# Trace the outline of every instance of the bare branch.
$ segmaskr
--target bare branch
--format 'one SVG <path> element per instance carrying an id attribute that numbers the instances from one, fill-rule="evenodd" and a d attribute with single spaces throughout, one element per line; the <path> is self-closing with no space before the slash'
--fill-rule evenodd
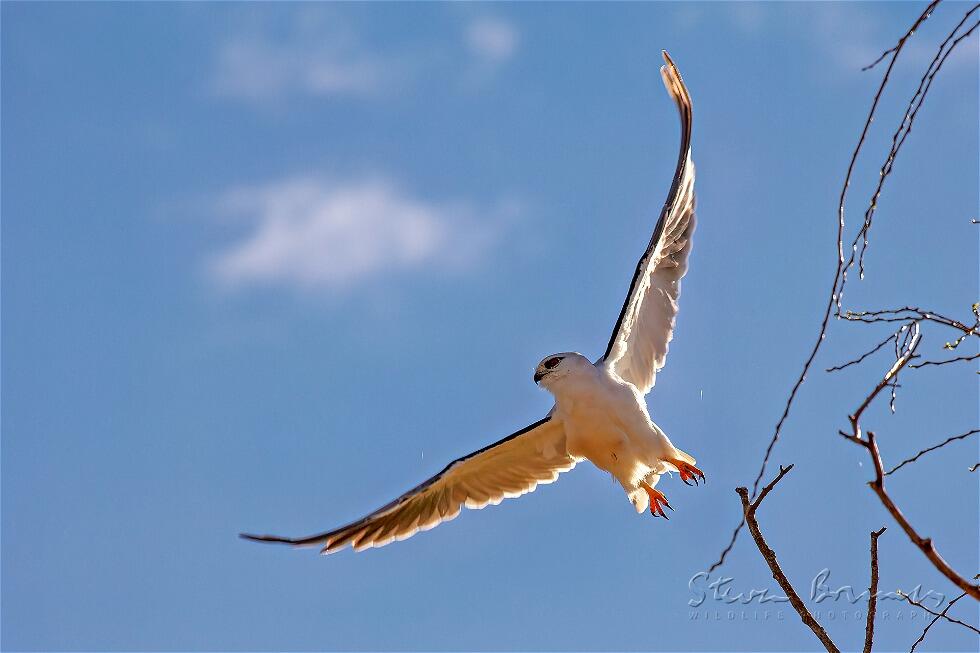
<path id="1" fill-rule="evenodd" d="M 862 414 L 884 388 L 890 385 L 901 369 L 914 357 L 916 349 L 921 339 L 918 324 L 914 323 L 911 330 L 912 336 L 905 353 L 898 358 L 874 389 L 864 400 L 853 414 L 849 416 L 852 428 L 852 438 L 860 442 L 864 442 L 861 438 L 860 421 Z"/>
<path id="2" fill-rule="evenodd" d="M 777 423 L 765 452 L 762 464 L 753 485 L 752 495 L 755 496 L 768 464 L 772 452 L 779 439 L 797 394 L 805 379 L 825 339 L 830 317 L 836 304 L 838 317 L 840 313 L 840 294 L 839 289 L 843 276 L 845 260 L 843 250 L 846 199 L 857 160 L 865 142 L 885 88 L 888 84 L 892 70 L 907 41 L 924 21 L 928 19 L 940 0 L 932 0 L 894 47 L 885 52 L 882 58 L 890 54 L 891 57 L 873 100 L 857 143 L 852 153 L 841 189 L 838 207 L 838 258 L 831 288 L 816 340 L 790 393 L 782 413 Z M 744 524 L 744 518 L 734 529 L 730 541 L 721 553 L 718 560 L 709 567 L 709 573 L 722 565 L 733 547 Z"/>
<path id="3" fill-rule="evenodd" d="M 912 457 L 903 461 L 890 470 L 884 473 L 885 476 L 890 475 L 902 467 L 915 461 L 925 454 L 940 448 L 951 442 L 964 439 L 973 435 L 980 433 L 980 429 L 974 429 L 968 432 L 948 438 L 941 443 L 924 449 Z"/>
<path id="4" fill-rule="evenodd" d="M 922 608 L 925 611 L 937 617 L 940 617 L 952 623 L 960 625 L 979 634 L 980 634 L 980 629 L 969 624 L 949 616 L 944 613 L 939 613 L 932 610 L 920 602 L 914 600 L 908 595 L 900 591 L 897 594 L 903 598 L 912 605 Z"/>
<path id="5" fill-rule="evenodd" d="M 888 58 L 888 63 L 873 99 L 863 127 L 850 159 L 840 193 L 838 206 L 837 263 L 831 290 L 816 339 L 791 390 L 765 451 L 762 463 L 752 486 L 752 496 L 755 497 L 773 451 L 779 440 L 797 395 L 826 337 L 830 315 L 835 312 L 836 317 L 859 322 L 903 322 L 912 320 L 935 322 L 959 330 L 961 334 L 955 341 L 946 345 L 946 349 L 953 349 L 969 336 L 980 336 L 980 313 L 974 304 L 974 313 L 978 318 L 972 327 L 934 313 L 908 307 L 883 315 L 878 312 L 841 315 L 842 299 L 848 269 L 854 264 L 858 241 L 863 241 L 860 262 L 863 277 L 864 254 L 867 243 L 867 235 L 885 179 L 892 171 L 896 158 L 911 130 L 914 121 L 925 100 L 932 83 L 951 52 L 977 29 L 980 20 L 973 24 L 963 33 L 958 33 L 980 5 L 970 8 L 940 46 L 933 60 L 920 79 L 920 83 L 892 140 L 892 146 L 881 169 L 879 181 L 865 214 L 864 224 L 853 241 L 849 260 L 844 258 L 845 206 L 856 163 L 865 143 L 882 97 L 898 58 L 909 39 L 923 22 L 929 18 L 941 0 L 932 0 L 896 44 L 865 69 L 869 69 Z M 717 561 L 709 567 L 709 574 L 722 565 L 732 550 L 745 523 L 744 517 L 734 529 L 728 543 L 721 552 Z M 891 387 L 891 407 L 894 412 L 896 381 L 890 380 L 884 384 Z"/>
<path id="6" fill-rule="evenodd" d="M 751 507 L 753 514 L 761 503 L 781 479 L 793 469 L 794 464 L 791 464 L 787 467 L 780 466 L 780 471 L 774 480 L 765 486 L 757 498 L 752 503 Z M 737 488 L 737 493 L 741 496 L 742 492 Z"/>
<path id="7" fill-rule="evenodd" d="M 855 440 L 867 449 L 875 467 L 876 479 L 869 484 L 884 506 L 905 532 L 913 544 L 917 546 L 936 568 L 941 573 L 955 585 L 975 599 L 980 600 L 980 587 L 971 583 L 956 573 L 937 551 L 931 539 L 922 537 L 917 532 L 888 494 L 884 486 L 884 474 L 880 455 L 873 431 L 869 431 L 866 440 L 860 439 Z"/>
<path id="8" fill-rule="evenodd" d="M 947 612 L 952 606 L 967 594 L 963 593 L 950 601 L 940 614 L 936 615 L 925 628 L 920 636 L 912 646 L 909 653 L 914 653 L 916 648 L 925 638 L 928 632 L 931 628 L 941 617 L 945 617 Z"/>
<path id="9" fill-rule="evenodd" d="M 765 486 L 754 501 L 750 501 L 748 489 L 744 486 L 736 489 L 743 505 L 743 517 L 763 557 L 771 570 L 773 577 L 783 590 L 801 619 L 819 639 L 829 653 L 840 653 L 838 649 L 825 630 L 812 615 L 795 590 L 780 567 L 775 553 L 768 545 L 762 534 L 755 516 L 756 511 L 761 503 L 778 482 L 793 468 L 792 464 L 787 467 L 780 467 L 779 473 L 772 482 Z"/>
<path id="10" fill-rule="evenodd" d="M 868 606 L 866 623 L 864 653 L 871 653 L 873 644 L 874 628 L 874 622 L 876 610 L 879 575 L 878 558 L 878 538 L 887 530 L 884 526 L 877 531 L 870 532 L 870 554 L 871 576 L 869 589 Z"/>
<path id="11" fill-rule="evenodd" d="M 843 437 L 862 446 L 868 451 L 874 466 L 876 477 L 869 485 L 876 494 L 883 505 L 905 532 L 909 538 L 944 576 L 966 593 L 980 601 L 980 588 L 975 583 L 971 583 L 956 573 L 937 551 L 931 539 L 920 536 L 891 498 L 885 489 L 884 480 L 885 474 L 882 461 L 874 433 L 868 430 L 866 438 L 862 438 L 860 419 L 863 412 L 894 376 L 911 360 L 920 341 L 920 335 L 916 332 L 904 354 L 897 360 L 850 418 L 852 430 L 850 434 L 840 432 Z"/>
<path id="12" fill-rule="evenodd" d="M 911 321 L 932 322 L 961 331 L 966 335 L 980 336 L 978 332 L 978 323 L 968 326 L 957 320 L 944 316 L 934 311 L 930 311 L 917 307 L 907 306 L 901 308 L 872 311 L 847 311 L 840 316 L 843 320 L 868 323 L 889 322 L 907 322 Z"/>

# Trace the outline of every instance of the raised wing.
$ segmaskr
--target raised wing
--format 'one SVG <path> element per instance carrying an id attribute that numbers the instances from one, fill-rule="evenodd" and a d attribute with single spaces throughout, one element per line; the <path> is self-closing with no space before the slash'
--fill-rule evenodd
<path id="1" fill-rule="evenodd" d="M 674 326 L 680 289 L 680 280 L 685 275 L 695 226 L 694 167 L 691 156 L 692 107 L 689 94 L 670 56 L 664 51 L 665 66 L 661 67 L 662 78 L 679 111 L 681 124 L 681 139 L 678 163 L 668 197 L 647 248 L 638 263 L 624 304 L 604 355 L 597 363 L 605 365 L 644 394 L 653 387 L 657 372 L 664 366 Z"/>
<path id="2" fill-rule="evenodd" d="M 284 543 L 296 546 L 322 545 L 321 553 L 331 553 L 351 545 L 356 550 L 382 546 L 396 540 L 404 540 L 418 532 L 430 529 L 457 516 L 463 507 L 477 509 L 531 492 L 539 485 L 553 482 L 561 472 L 569 470 L 575 466 L 575 459 L 567 453 L 565 432 L 561 421 L 553 420 L 549 416 L 487 447 L 452 462 L 438 474 L 383 507 L 348 525 L 309 537 L 295 539 L 269 535 L 240 534 L 243 538 L 255 541 Z"/>

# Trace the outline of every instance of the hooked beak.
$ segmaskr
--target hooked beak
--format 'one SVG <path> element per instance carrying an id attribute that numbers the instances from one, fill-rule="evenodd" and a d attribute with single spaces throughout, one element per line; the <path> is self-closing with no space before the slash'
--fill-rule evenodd
<path id="1" fill-rule="evenodd" d="M 539 384 L 541 379 L 546 375 L 546 372 L 538 371 L 536 371 L 533 376 L 533 379 L 535 384 Z"/>

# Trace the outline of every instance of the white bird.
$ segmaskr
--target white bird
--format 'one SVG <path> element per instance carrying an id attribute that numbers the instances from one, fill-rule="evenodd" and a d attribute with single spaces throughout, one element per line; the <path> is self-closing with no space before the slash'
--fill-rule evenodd
<path id="1" fill-rule="evenodd" d="M 638 513 L 649 507 L 652 514 L 667 517 L 662 508 L 670 507 L 664 494 L 654 488 L 662 473 L 677 471 L 684 483 L 705 479 L 692 457 L 674 446 L 664 432 L 650 419 L 644 399 L 665 361 L 674 326 L 681 279 L 686 272 L 694 227 L 694 169 L 691 157 L 692 108 L 689 93 L 669 55 L 663 51 L 662 79 L 680 114 L 681 139 L 678 163 L 668 196 L 649 243 L 637 265 L 625 301 L 604 355 L 594 363 L 579 353 L 557 353 L 539 362 L 532 379 L 554 395 L 555 405 L 546 417 L 499 441 L 450 463 L 444 470 L 383 507 L 348 525 L 309 537 L 295 539 L 269 535 L 240 535 L 249 540 L 284 543 L 296 546 L 322 546 L 321 553 L 331 553 L 351 545 L 357 551 L 403 539 L 457 517 L 462 507 L 479 508 L 533 491 L 540 484 L 550 483 L 585 458 L 618 479 Z"/>

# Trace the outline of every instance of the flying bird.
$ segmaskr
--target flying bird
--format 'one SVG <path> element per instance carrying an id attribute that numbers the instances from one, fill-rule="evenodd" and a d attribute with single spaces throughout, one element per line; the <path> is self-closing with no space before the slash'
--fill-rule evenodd
<path id="1" fill-rule="evenodd" d="M 680 114 L 681 136 L 678 162 L 668 196 L 650 240 L 635 269 L 628 293 L 603 356 L 593 363 L 580 353 L 568 352 L 547 356 L 537 365 L 532 380 L 555 396 L 555 405 L 544 418 L 480 450 L 453 461 L 438 474 L 361 519 L 330 531 L 302 538 L 242 534 L 243 539 L 303 546 L 320 546 L 324 555 L 351 546 L 357 551 L 403 539 L 457 517 L 462 507 L 479 509 L 532 491 L 540 484 L 550 483 L 584 459 L 617 478 L 639 514 L 648 508 L 653 515 L 667 517 L 664 508 L 672 509 L 665 495 L 654 487 L 663 474 L 676 471 L 686 485 L 706 479 L 693 457 L 674 446 L 665 433 L 651 420 L 643 397 L 654 387 L 657 373 L 664 366 L 675 323 L 681 280 L 687 269 L 695 223 L 694 168 L 691 156 L 692 107 L 689 93 L 667 51 L 662 52 L 666 64 L 660 68 L 662 79 Z"/>

